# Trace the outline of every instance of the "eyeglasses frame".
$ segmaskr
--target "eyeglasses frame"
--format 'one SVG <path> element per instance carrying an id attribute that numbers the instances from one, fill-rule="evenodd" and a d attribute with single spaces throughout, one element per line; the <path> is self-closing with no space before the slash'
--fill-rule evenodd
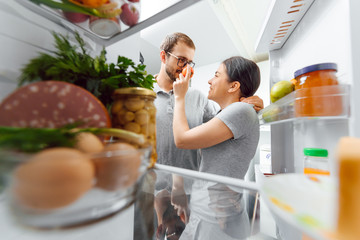
<path id="1" fill-rule="evenodd" d="M 165 52 L 168 54 L 174 57 L 178 60 L 177 65 L 177 66 L 182 67 L 184 67 L 188 64 L 191 65 L 189 66 L 193 68 L 195 67 L 195 63 L 192 61 L 188 62 L 190 61 L 185 60 L 185 64 L 184 62 L 183 66 L 179 65 L 180 61 L 180 60 L 185 59 L 180 57 L 179 57 L 169 52 Z"/>

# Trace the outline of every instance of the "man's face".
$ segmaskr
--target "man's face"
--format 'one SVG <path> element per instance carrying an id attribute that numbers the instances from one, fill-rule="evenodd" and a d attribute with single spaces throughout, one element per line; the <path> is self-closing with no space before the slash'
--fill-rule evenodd
<path id="1" fill-rule="evenodd" d="M 178 61 L 179 60 L 175 57 L 168 54 L 167 53 L 166 58 L 167 59 L 165 69 L 166 73 L 171 80 L 174 81 L 178 78 L 182 70 L 182 67 L 177 65 Z M 179 58 L 182 58 L 188 61 L 193 61 L 195 50 L 189 47 L 183 43 L 181 42 L 180 42 L 176 44 L 171 52 L 171 53 Z"/>

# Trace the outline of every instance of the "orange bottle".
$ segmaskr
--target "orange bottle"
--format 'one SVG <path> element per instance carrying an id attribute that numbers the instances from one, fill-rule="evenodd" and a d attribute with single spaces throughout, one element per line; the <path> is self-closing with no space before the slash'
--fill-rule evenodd
<path id="1" fill-rule="evenodd" d="M 296 92 L 295 97 L 295 116 L 298 117 L 327 116 L 336 116 L 342 114 L 342 97 L 338 95 L 340 92 L 336 75 L 337 69 L 337 64 L 333 63 L 323 63 L 319 64 L 311 65 L 296 71 L 294 75 L 296 80 L 295 87 Z"/>
<path id="2" fill-rule="evenodd" d="M 327 158 L 328 156 L 328 152 L 326 149 L 316 148 L 304 148 L 305 161 L 304 164 L 304 174 L 315 174 L 326 175 L 330 175 L 329 167 L 329 163 Z"/>

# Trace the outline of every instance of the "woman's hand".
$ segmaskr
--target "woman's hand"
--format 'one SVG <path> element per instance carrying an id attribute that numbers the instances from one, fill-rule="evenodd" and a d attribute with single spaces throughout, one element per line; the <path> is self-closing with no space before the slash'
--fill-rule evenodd
<path id="1" fill-rule="evenodd" d="M 180 72 L 179 77 L 173 84 L 173 87 L 174 95 L 176 99 L 183 99 L 185 96 L 189 86 L 189 82 L 191 73 L 191 70 L 189 65 L 187 65 L 187 72 L 185 78 Z"/>
<path id="2" fill-rule="evenodd" d="M 246 102 L 244 103 L 252 104 L 254 107 L 255 111 L 257 111 L 257 112 L 264 108 L 263 100 L 259 97 L 255 95 L 247 98 L 243 97 L 240 98 L 241 103 L 242 102 Z"/>

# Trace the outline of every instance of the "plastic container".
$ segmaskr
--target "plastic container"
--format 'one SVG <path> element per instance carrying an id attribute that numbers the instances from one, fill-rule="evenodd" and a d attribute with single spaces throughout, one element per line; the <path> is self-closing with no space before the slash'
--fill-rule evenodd
<path id="1" fill-rule="evenodd" d="M 315 174 L 326 175 L 330 175 L 329 166 L 328 156 L 328 152 L 326 149 L 316 148 L 304 148 L 304 159 L 305 157 L 304 166 L 304 174 Z"/>
<path id="2" fill-rule="evenodd" d="M 152 163 L 155 163 L 157 158 L 156 149 L 156 108 L 154 104 L 154 101 L 156 97 L 156 93 L 149 89 L 137 87 L 131 87 L 129 88 L 123 88 L 115 90 L 113 96 L 114 102 L 111 109 L 112 121 L 112 127 L 118 128 L 134 132 L 135 133 L 144 135 L 148 142 L 146 142 L 152 146 L 152 153 L 151 157 Z"/>
<path id="3" fill-rule="evenodd" d="M 115 213 L 124 210 L 134 202 L 138 188 L 150 164 L 151 147 L 144 148 L 123 150 L 104 151 L 87 155 L 95 168 L 92 185 L 86 191 L 82 191 L 75 195 L 74 193 L 83 182 L 83 178 L 78 178 L 74 180 L 73 174 L 69 173 L 64 166 L 45 164 L 46 160 L 51 161 L 53 159 L 42 159 L 42 164 L 34 162 L 33 155 L 28 155 L 26 159 L 23 155 L 14 155 L 4 160 L 2 154 L 1 161 L 10 161 L 14 163 L 10 175 L 12 176 L 7 179 L 6 198 L 12 213 L 18 222 L 31 227 L 41 228 L 55 228 L 76 226 L 97 220 L 98 221 Z M 73 163 L 73 167 L 78 167 L 79 165 Z M 42 179 L 48 179 L 48 181 L 39 181 Z M 59 171 L 52 171 L 57 167 Z M 56 174 L 47 174 L 51 171 Z M 73 181 L 69 182 L 71 176 Z M 42 171 L 46 167 L 47 171 Z"/>
<path id="4" fill-rule="evenodd" d="M 90 16 L 89 24 L 89 28 L 96 34 L 103 37 L 110 37 L 117 33 L 121 31 L 121 30 L 118 17 L 108 18 L 101 18 L 93 16 Z"/>
<path id="5" fill-rule="evenodd" d="M 336 74 L 337 70 L 337 64 L 333 63 L 323 63 L 319 64 L 311 65 L 296 71 L 294 75 L 296 81 L 295 86 L 296 93 L 295 110 L 295 117 L 322 116 L 336 116 L 342 114 L 343 111 L 342 98 L 339 94 L 340 90 L 338 88 L 332 86 L 338 85 L 338 82 Z"/>
<path id="6" fill-rule="evenodd" d="M 271 156 L 271 145 L 269 144 L 264 144 L 260 146 L 260 169 L 262 173 L 272 173 Z"/>

